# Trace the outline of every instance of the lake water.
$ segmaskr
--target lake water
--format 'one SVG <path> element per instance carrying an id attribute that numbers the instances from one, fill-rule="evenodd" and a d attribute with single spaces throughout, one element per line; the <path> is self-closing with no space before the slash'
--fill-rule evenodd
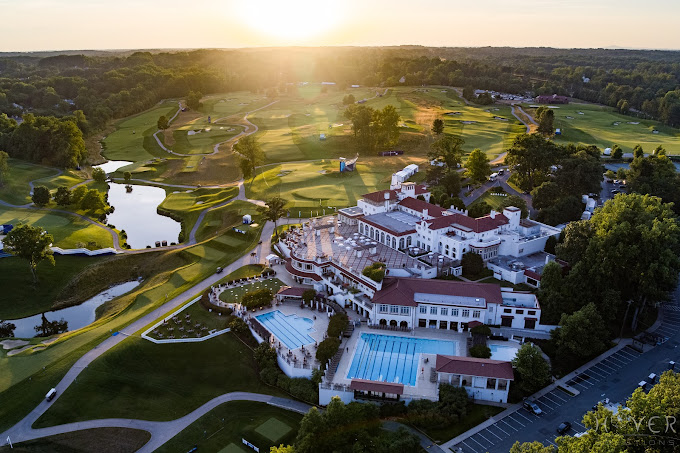
<path id="1" fill-rule="evenodd" d="M 103 164 L 93 166 L 93 168 L 102 168 L 107 174 L 115 171 L 121 168 L 133 163 L 134 162 L 128 161 L 109 161 Z"/>
<path id="2" fill-rule="evenodd" d="M 79 305 L 45 313 L 46 320 L 51 321 L 63 319 L 68 322 L 68 331 L 76 330 L 86 326 L 95 321 L 95 309 L 104 303 L 113 299 L 130 291 L 139 285 L 141 281 L 132 281 L 113 286 L 95 296 Z M 30 338 L 36 336 L 35 326 L 42 324 L 42 314 L 32 316 L 15 320 L 7 320 L 16 326 L 14 336 L 20 338 Z"/>
<path id="3" fill-rule="evenodd" d="M 164 189 L 152 186 L 132 185 L 132 192 L 127 192 L 124 184 L 109 183 L 108 201 L 116 210 L 108 216 L 108 223 L 112 224 L 119 230 L 124 230 L 127 234 L 127 243 L 134 249 L 143 249 L 148 245 L 154 247 L 156 241 L 178 242 L 178 237 L 181 230 L 181 224 L 171 218 L 157 214 L 157 208 L 167 196 Z"/>

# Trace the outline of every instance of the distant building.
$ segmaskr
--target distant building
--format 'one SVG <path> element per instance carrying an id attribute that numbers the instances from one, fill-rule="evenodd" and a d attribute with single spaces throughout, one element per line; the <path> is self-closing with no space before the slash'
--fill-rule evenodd
<path id="1" fill-rule="evenodd" d="M 541 95 L 536 97 L 536 102 L 543 104 L 568 104 L 569 102 L 568 97 L 554 94 L 553 96 L 547 95 Z"/>

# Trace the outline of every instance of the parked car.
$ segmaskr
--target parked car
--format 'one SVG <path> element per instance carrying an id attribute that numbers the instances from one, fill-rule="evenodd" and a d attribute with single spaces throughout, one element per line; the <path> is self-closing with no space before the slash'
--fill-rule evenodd
<path id="1" fill-rule="evenodd" d="M 538 415 L 542 414 L 542 411 L 538 405 L 533 401 L 529 400 L 525 400 L 523 403 L 523 407 L 530 412 L 531 412 L 536 415 Z"/>
<path id="2" fill-rule="evenodd" d="M 497 173 L 498 173 L 499 176 L 504 174 L 504 169 L 499 169 Z"/>
<path id="3" fill-rule="evenodd" d="M 557 433 L 561 435 L 563 435 L 567 433 L 572 427 L 571 423 L 567 421 L 565 421 L 560 424 L 557 429 Z"/>
<path id="4" fill-rule="evenodd" d="M 216 274 L 218 274 L 222 273 L 223 269 L 222 267 L 217 267 L 216 272 Z"/>

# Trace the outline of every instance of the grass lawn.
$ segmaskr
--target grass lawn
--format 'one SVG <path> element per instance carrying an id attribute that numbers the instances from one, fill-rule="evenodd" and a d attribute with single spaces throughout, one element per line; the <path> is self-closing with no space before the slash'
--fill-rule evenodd
<path id="1" fill-rule="evenodd" d="M 57 171 L 56 169 L 33 164 L 16 159 L 9 159 L 9 170 L 6 181 L 0 189 L 0 199 L 12 204 L 19 205 L 31 203 L 29 182 L 33 180 L 44 178 L 55 175 Z M 42 185 L 39 180 L 35 185 Z"/>
<path id="2" fill-rule="evenodd" d="M 130 337 L 92 363 L 36 423 L 37 428 L 84 420 L 116 417 L 152 420 L 172 420 L 185 415 L 216 396 L 232 391 L 245 391 L 280 395 L 278 391 L 261 383 L 251 350 L 232 334 L 226 334 L 198 343 L 155 344 L 138 337 Z"/>
<path id="3" fill-rule="evenodd" d="M 16 225 L 20 223 L 43 227 L 54 239 L 54 245 L 64 248 L 75 248 L 79 245 L 86 245 L 90 242 L 95 242 L 95 248 L 113 247 L 111 234 L 103 229 L 81 219 L 71 215 L 40 210 L 18 209 L 0 206 L 0 224 L 12 224 Z"/>
<path id="4" fill-rule="evenodd" d="M 215 145 L 228 140 L 244 130 L 239 127 L 226 125 L 210 124 L 200 119 L 183 126 L 173 131 L 174 144 L 169 148 L 176 152 L 182 154 L 207 154 L 212 153 Z M 189 135 L 189 131 L 194 131 L 194 134 Z"/>
<path id="5" fill-rule="evenodd" d="M 238 195 L 238 188 L 234 187 L 220 189 L 208 189 L 202 188 L 194 190 L 178 191 L 175 189 L 165 189 L 168 195 L 158 207 L 164 210 L 168 211 L 181 220 L 186 234 L 193 228 L 196 221 L 202 211 L 213 206 L 224 202 Z"/>
<path id="6" fill-rule="evenodd" d="M 273 294 L 276 294 L 281 287 L 285 285 L 277 277 L 259 282 L 249 284 L 234 288 L 228 288 L 220 294 L 220 300 L 229 303 L 240 303 L 244 295 L 252 291 L 260 289 L 267 289 L 271 290 Z"/>
<path id="7" fill-rule="evenodd" d="M 616 113 L 613 108 L 592 104 L 571 103 L 573 104 L 555 106 L 555 112 L 554 128 L 561 128 L 561 135 L 554 136 L 555 142 L 565 144 L 571 142 L 597 146 L 601 148 L 611 147 L 616 143 L 622 148 L 624 153 L 631 153 L 635 145 L 640 144 L 647 153 L 651 153 L 658 145 L 662 145 L 669 154 L 680 154 L 680 130 L 666 126 L 657 121 L 636 118 Z M 527 108 L 527 112 L 534 116 L 535 109 Z M 658 134 L 653 134 L 653 130 L 659 130 Z"/>
<path id="8" fill-rule="evenodd" d="M 295 164 L 282 164 L 265 168 L 250 182 L 246 184 L 246 193 L 249 198 L 265 200 L 275 196 L 279 196 L 289 201 L 287 206 L 292 217 L 316 215 L 317 210 L 321 216 L 324 208 L 353 206 L 363 194 L 382 189 L 389 188 L 392 173 L 401 169 L 409 163 L 424 163 L 424 159 L 390 158 L 359 158 L 356 171 L 340 173 L 338 161 L 327 160 Z M 326 208 L 326 213 L 331 212 Z"/>
<path id="9" fill-rule="evenodd" d="M 492 209 L 498 212 L 502 212 L 501 204 L 506 200 L 507 196 L 502 196 L 496 195 L 490 190 L 484 192 L 481 196 L 472 202 L 468 207 L 469 207 L 482 202 L 485 202 L 490 205 Z"/>
<path id="10" fill-rule="evenodd" d="M 21 453 L 42 452 L 67 453 L 93 451 L 100 453 L 120 453 L 135 452 L 148 442 L 151 436 L 147 431 L 127 428 L 98 428 L 76 431 L 13 444 L 12 450 L 9 446 L 0 447 L 0 453 Z"/>
<path id="11" fill-rule="evenodd" d="M 242 444 L 241 439 L 245 439 L 259 447 L 261 452 L 268 452 L 270 447 L 282 444 L 291 444 L 296 436 L 302 415 L 262 403 L 234 401 L 220 405 L 179 433 L 156 451 L 160 453 L 186 451 L 197 445 L 200 451 L 221 452 L 227 446 L 226 453 L 246 453 L 253 450 Z"/>
<path id="12" fill-rule="evenodd" d="M 245 238 L 240 234 L 233 231 L 234 227 L 247 231 L 245 239 L 259 241 L 259 234 L 263 225 L 261 216 L 258 211 L 256 205 L 242 200 L 236 200 L 224 207 L 213 209 L 207 213 L 197 231 L 196 236 L 199 241 L 205 240 L 219 234 L 223 235 L 216 238 L 216 244 L 226 247 L 226 251 L 234 245 Z M 254 223 L 259 227 L 247 226 L 242 224 L 242 217 L 247 214 L 250 214 Z"/>
<path id="13" fill-rule="evenodd" d="M 170 100 L 163 103 L 147 111 L 122 120 L 116 125 L 116 130 L 102 141 L 104 150 L 102 154 L 109 160 L 123 160 L 135 162 L 149 160 L 155 156 L 166 157 L 170 155 L 159 147 L 152 135 L 157 131 L 157 119 L 164 114 L 168 118 L 172 117 L 178 109 L 178 102 Z"/>
<path id="14" fill-rule="evenodd" d="M 231 281 L 243 278 L 248 278 L 261 275 L 264 268 L 264 266 L 260 264 L 251 264 L 242 267 L 229 274 L 222 279 L 217 284 L 229 281 Z"/>
<path id="15" fill-rule="evenodd" d="M 190 338 L 195 338 L 207 336 L 212 330 L 224 330 L 228 325 L 228 317 L 215 312 L 210 312 L 197 301 L 180 312 L 176 312 L 179 323 L 172 321 L 160 325 L 148 334 L 153 338 L 158 339 L 166 339 L 173 335 L 173 338 L 179 338 L 185 334 Z M 196 323 L 206 327 L 204 329 L 196 329 Z M 186 328 L 186 331 L 179 331 L 180 327 Z M 184 318 L 188 314 L 190 318 Z M 188 330 L 193 330 L 193 332 L 188 332 Z M 158 337 L 159 333 L 163 337 Z M 173 329 L 171 332 L 169 328 Z"/>
<path id="16" fill-rule="evenodd" d="M 39 285 L 34 285 L 27 261 L 14 257 L 0 259 L 0 286 L 5 294 L 11 295 L 11 297 L 0 298 L 0 319 L 15 319 L 33 315 L 52 309 L 60 294 L 67 284 L 87 267 L 106 260 L 106 258 L 96 257 L 55 256 L 55 267 L 44 261 L 38 265 L 37 273 L 39 278 Z"/>
<path id="17" fill-rule="evenodd" d="M 476 404 L 469 404 L 467 408 L 467 414 L 459 423 L 440 429 L 421 429 L 425 434 L 437 443 L 445 442 L 480 424 L 490 417 L 502 412 L 505 409 L 501 407 Z"/>

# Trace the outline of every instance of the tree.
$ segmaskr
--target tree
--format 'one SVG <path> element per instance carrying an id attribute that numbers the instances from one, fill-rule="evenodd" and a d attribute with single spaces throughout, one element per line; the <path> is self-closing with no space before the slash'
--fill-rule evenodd
<path id="1" fill-rule="evenodd" d="M 460 177 L 459 173 L 455 171 L 448 171 L 440 180 L 440 187 L 445 191 L 445 195 L 453 196 L 457 196 L 459 193 L 461 188 Z"/>
<path id="2" fill-rule="evenodd" d="M 480 274 L 484 268 L 484 262 L 482 256 L 474 252 L 467 252 L 462 256 L 461 264 L 463 268 L 463 272 L 467 275 L 472 276 L 476 276 Z"/>
<path id="3" fill-rule="evenodd" d="M 477 218 L 482 217 L 487 215 L 491 213 L 492 208 L 489 204 L 483 201 L 479 201 L 472 204 L 468 207 L 468 214 L 470 217 Z"/>
<path id="4" fill-rule="evenodd" d="M 542 307 L 541 316 L 541 323 L 546 324 L 557 324 L 562 314 L 569 309 L 568 305 L 565 301 L 565 292 L 562 266 L 554 261 L 550 261 L 544 267 L 541 276 L 541 281 L 540 288 L 537 295 Z M 550 237 L 554 240 L 553 236 Z"/>
<path id="5" fill-rule="evenodd" d="M 79 206 L 83 198 L 88 191 L 88 190 L 87 186 L 83 185 L 78 185 L 71 193 L 71 203 Z"/>
<path id="6" fill-rule="evenodd" d="M 84 195 L 80 201 L 79 205 L 81 209 L 89 211 L 101 211 L 106 209 L 107 205 L 103 193 L 96 189 L 89 189 Z"/>
<path id="7" fill-rule="evenodd" d="M 55 261 L 50 247 L 54 240 L 52 236 L 46 232 L 43 228 L 23 224 L 15 227 L 7 234 L 3 241 L 4 247 L 4 251 L 27 261 L 28 261 L 34 282 L 37 283 L 37 278 L 36 269 L 38 264 L 44 260 L 54 265 Z"/>
<path id="8" fill-rule="evenodd" d="M 522 391 L 526 394 L 532 394 L 539 390 L 549 383 L 551 377 L 549 364 L 542 356 L 540 349 L 531 343 L 524 343 L 519 349 L 511 362 L 519 377 L 518 383 Z"/>
<path id="9" fill-rule="evenodd" d="M 538 128 L 538 132 L 547 135 L 553 135 L 554 131 L 554 111 L 551 109 L 546 109 L 540 116 L 538 119 L 539 121 Z"/>
<path id="10" fill-rule="evenodd" d="M 638 144 L 634 146 L 633 152 L 634 158 L 640 158 L 644 157 L 644 152 L 642 147 Z"/>
<path id="11" fill-rule="evenodd" d="M 157 122 L 157 126 L 159 130 L 164 130 L 168 128 L 169 127 L 169 123 L 168 118 L 164 115 L 163 115 L 158 118 Z"/>
<path id="12" fill-rule="evenodd" d="M 474 149 L 469 155 L 465 165 L 466 169 L 465 176 L 473 181 L 478 182 L 486 181 L 491 173 L 491 169 L 490 162 L 486 154 L 479 149 Z"/>
<path id="13" fill-rule="evenodd" d="M 254 176 L 255 169 L 264 162 L 264 154 L 256 138 L 252 135 L 246 135 L 240 139 L 234 146 L 234 151 L 238 153 L 241 157 L 240 166 L 244 176 L 244 180 Z"/>
<path id="14" fill-rule="evenodd" d="M 544 250 L 546 253 L 555 254 L 555 248 L 557 244 L 557 240 L 555 236 L 549 236 L 547 240 L 545 245 Z"/>
<path id="15" fill-rule="evenodd" d="M 43 186 L 38 186 L 33 189 L 32 199 L 33 203 L 37 206 L 42 207 L 46 206 L 50 201 L 52 197 L 51 193 L 47 187 Z"/>
<path id="16" fill-rule="evenodd" d="M 451 135 L 443 135 L 431 144 L 428 156 L 428 160 L 439 162 L 444 164 L 447 170 L 456 170 L 461 165 L 462 161 L 463 151 L 462 146 L 464 142 L 460 137 Z"/>
<path id="17" fill-rule="evenodd" d="M 450 199 L 451 203 L 451 207 L 453 207 L 459 210 L 463 211 L 466 207 L 463 201 L 463 200 L 458 197 L 453 197 Z"/>
<path id="18" fill-rule="evenodd" d="M 600 161 L 599 157 L 594 157 L 584 149 L 580 149 L 567 157 L 560 159 L 558 168 L 554 173 L 554 181 L 559 187 L 562 196 L 580 196 L 591 193 L 599 193 L 601 189 L 601 184 L 603 177 L 604 167 Z"/>
<path id="19" fill-rule="evenodd" d="M 66 206 L 71 204 L 72 198 L 71 190 L 67 187 L 63 186 L 59 186 L 54 197 L 56 203 L 60 206 Z"/>
<path id="20" fill-rule="evenodd" d="M 616 144 L 612 146 L 611 158 L 616 159 L 621 159 L 623 156 L 623 150 L 619 147 L 620 146 Z"/>
<path id="21" fill-rule="evenodd" d="M 304 291 L 302 295 L 302 299 L 304 303 L 309 304 L 315 298 L 317 294 L 316 290 L 312 289 L 308 289 Z"/>
<path id="22" fill-rule="evenodd" d="M 268 453 L 295 453 L 294 447 L 290 445 L 285 446 L 281 443 L 278 447 L 274 446 L 270 447 L 270 452 Z"/>
<path id="23" fill-rule="evenodd" d="M 324 369 L 327 363 L 338 351 L 340 344 L 340 340 L 334 337 L 332 338 L 328 338 L 324 340 L 318 345 L 316 353 L 316 358 L 322 366 Z"/>
<path id="24" fill-rule="evenodd" d="M 6 181 L 7 177 L 9 173 L 9 156 L 5 151 L 0 151 L 0 187 L 3 187 Z"/>
<path id="25" fill-rule="evenodd" d="M 363 275 L 378 283 L 382 282 L 385 276 L 385 271 L 386 267 L 385 263 L 379 262 L 375 262 L 365 267 L 362 272 Z"/>
<path id="26" fill-rule="evenodd" d="M 552 445 L 546 446 L 537 441 L 520 443 L 519 441 L 516 441 L 510 449 L 510 453 L 557 453 Z"/>
<path id="27" fill-rule="evenodd" d="M 472 101 L 475 100 L 475 91 L 473 87 L 471 86 L 465 86 L 463 90 L 462 95 L 465 99 Z"/>
<path id="28" fill-rule="evenodd" d="M 596 356 L 607 349 L 608 339 L 610 334 L 602 317 L 598 311 L 594 303 L 590 303 L 571 315 L 563 314 L 559 323 L 559 328 L 554 331 L 554 336 L 557 347 L 557 356 L 558 360 L 588 359 Z"/>
<path id="29" fill-rule="evenodd" d="M 126 184 L 129 184 L 131 180 L 131 172 L 127 171 L 125 171 L 123 176 Z"/>
<path id="30" fill-rule="evenodd" d="M 675 170 L 674 164 L 667 156 L 656 153 L 646 157 L 635 158 L 625 176 L 629 191 L 636 192 L 642 194 L 648 194 L 660 197 L 665 202 L 674 202 L 676 211 L 680 210 L 680 180 Z"/>
<path id="31" fill-rule="evenodd" d="M 361 149 L 369 151 L 373 150 L 375 145 L 374 129 L 373 125 L 374 115 L 374 110 L 371 108 L 364 105 L 349 105 L 344 114 L 352 123 L 352 130 L 358 146 Z"/>
<path id="32" fill-rule="evenodd" d="M 529 212 L 526 201 L 521 197 L 517 195 L 511 195 L 504 198 L 500 204 L 499 208 L 502 210 L 508 207 L 516 207 L 520 209 L 522 218 L 528 218 Z"/>
<path id="33" fill-rule="evenodd" d="M 483 344 L 478 344 L 469 348 L 469 353 L 471 357 L 479 358 L 483 358 L 487 359 L 491 357 L 491 350 L 487 345 Z"/>
<path id="34" fill-rule="evenodd" d="M 514 171 L 513 178 L 516 178 L 518 184 L 523 190 L 530 191 L 535 187 L 546 181 L 550 167 L 556 162 L 557 154 L 555 145 L 551 142 L 547 140 L 539 134 L 520 134 L 514 139 L 512 147 L 508 149 L 505 161 Z"/>
<path id="35" fill-rule="evenodd" d="M 432 128 L 433 129 L 431 129 L 434 134 L 439 135 L 443 133 L 444 129 L 444 122 L 441 118 L 437 118 L 433 121 Z"/>
<path id="36" fill-rule="evenodd" d="M 14 335 L 14 330 L 16 329 L 16 325 L 10 322 L 0 320 L 0 338 L 4 338 L 13 337 Z"/>
<path id="37" fill-rule="evenodd" d="M 59 320 L 51 321 L 47 320 L 43 312 L 41 319 L 41 324 L 34 326 L 34 330 L 36 331 L 38 337 L 45 337 L 59 334 L 64 332 L 68 330 L 68 322 L 62 318 Z"/>
<path id="38" fill-rule="evenodd" d="M 266 201 L 266 206 L 258 208 L 264 219 L 269 221 L 273 221 L 274 223 L 276 239 L 278 240 L 278 220 L 286 214 L 285 206 L 287 201 L 279 197 L 274 197 Z"/>
<path id="39" fill-rule="evenodd" d="M 106 173 L 101 167 L 97 167 L 92 169 L 92 178 L 97 182 L 102 183 L 106 181 Z"/>
<path id="40" fill-rule="evenodd" d="M 376 111 L 374 115 L 375 117 L 374 121 L 376 125 L 377 131 L 376 135 L 377 141 L 377 146 L 386 148 L 395 146 L 399 140 L 400 132 L 399 123 L 401 118 L 398 112 L 392 104 L 386 106 L 381 110 Z"/>
<path id="41" fill-rule="evenodd" d="M 354 104 L 356 101 L 356 100 L 353 94 L 348 94 L 343 97 L 343 105 L 345 105 L 345 106 Z"/>
<path id="42" fill-rule="evenodd" d="M 187 105 L 190 109 L 195 110 L 199 110 L 201 106 L 201 102 L 199 101 L 203 98 L 203 94 L 199 91 L 190 91 L 187 97 Z"/>

